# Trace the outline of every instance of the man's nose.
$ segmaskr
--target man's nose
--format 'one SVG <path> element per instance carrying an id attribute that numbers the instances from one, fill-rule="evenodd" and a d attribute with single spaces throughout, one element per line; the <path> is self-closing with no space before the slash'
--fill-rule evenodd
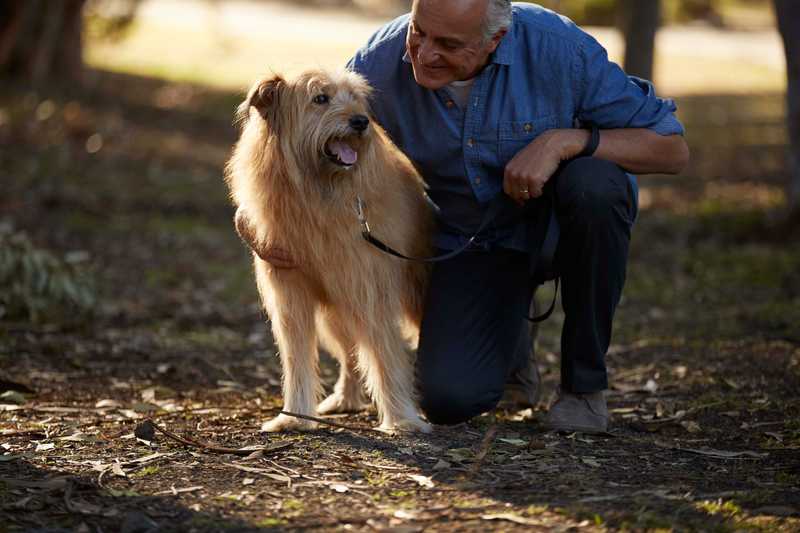
<path id="1" fill-rule="evenodd" d="M 417 55 L 418 61 L 424 65 L 429 65 L 434 63 L 434 61 L 438 59 L 438 55 L 432 42 L 428 39 L 421 39 L 421 41 L 419 44 L 418 51 Z"/>

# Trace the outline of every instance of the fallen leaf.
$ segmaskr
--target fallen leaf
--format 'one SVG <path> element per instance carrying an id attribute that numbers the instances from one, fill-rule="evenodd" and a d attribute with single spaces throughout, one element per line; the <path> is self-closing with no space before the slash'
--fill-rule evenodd
<path id="1" fill-rule="evenodd" d="M 507 521 L 518 524 L 523 525 L 541 525 L 542 523 L 538 520 L 525 518 L 520 516 L 509 513 L 502 513 L 500 514 L 489 514 L 481 515 L 481 519 L 486 520 L 498 520 Z"/>
<path id="2" fill-rule="evenodd" d="M 592 458 L 586 457 L 580 459 L 583 463 L 595 468 L 599 468 L 602 466 L 599 462 Z"/>
<path id="3" fill-rule="evenodd" d="M 27 398 L 21 393 L 17 391 L 12 390 L 8 390 L 0 394 L 0 400 L 14 404 L 23 404 L 27 402 Z"/>
<path id="4" fill-rule="evenodd" d="M 250 485 L 254 483 L 255 481 L 255 479 L 251 478 L 244 478 L 242 482 L 243 485 Z"/>
<path id="5" fill-rule="evenodd" d="M 38 452 L 43 451 L 47 451 L 52 449 L 56 447 L 54 443 L 41 443 L 39 444 L 38 444 L 35 450 L 36 451 Z"/>
<path id="6" fill-rule="evenodd" d="M 512 438 L 498 438 L 499 441 L 516 446 L 523 447 L 527 446 L 528 442 L 522 439 Z"/>
<path id="7" fill-rule="evenodd" d="M 708 448 L 699 449 L 681 448 L 677 448 L 678 450 L 717 458 L 733 458 L 745 456 L 756 458 L 763 458 L 768 456 L 768 453 L 760 453 L 752 451 L 731 451 L 719 450 Z"/>
<path id="8" fill-rule="evenodd" d="M 442 460 L 444 459 L 439 459 L 437 463 L 433 466 L 433 470 L 441 470 L 449 468 L 452 466 L 449 462 Z"/>
<path id="9" fill-rule="evenodd" d="M 93 440 L 97 440 L 91 436 L 81 432 L 77 432 L 66 437 L 60 437 L 56 440 L 66 441 L 79 442 L 83 442 Z"/>
<path id="10" fill-rule="evenodd" d="M 474 458 L 474 452 L 469 448 L 456 448 L 447 450 L 446 455 L 456 462 L 463 462 L 471 460 Z"/>
<path id="11" fill-rule="evenodd" d="M 110 399 L 99 400 L 95 405 L 95 408 L 101 408 L 99 409 L 110 408 L 118 408 L 122 406 L 122 404 L 114 400 Z"/>
<path id="12" fill-rule="evenodd" d="M 333 490 L 338 493 L 344 493 L 349 491 L 349 489 L 346 485 L 340 484 L 333 484 L 329 487 Z"/>
<path id="13" fill-rule="evenodd" d="M 396 518 L 403 520 L 417 520 L 419 517 L 419 512 L 399 509 L 392 514 Z"/>
<path id="14" fill-rule="evenodd" d="M 694 421 L 685 420 L 680 422 L 680 424 L 687 432 L 692 433 L 700 433 L 702 430 L 699 424 Z"/>
<path id="15" fill-rule="evenodd" d="M 425 488 L 433 488 L 434 484 L 430 476 L 426 476 L 413 474 L 409 474 L 409 478 L 417 482 L 421 486 Z"/>

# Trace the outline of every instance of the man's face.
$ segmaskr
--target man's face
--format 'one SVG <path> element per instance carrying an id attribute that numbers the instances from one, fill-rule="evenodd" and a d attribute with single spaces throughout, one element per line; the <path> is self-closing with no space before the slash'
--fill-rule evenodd
<path id="1" fill-rule="evenodd" d="M 477 75 L 487 62 L 489 56 L 497 47 L 506 30 L 500 30 L 489 42 L 484 42 L 482 31 L 488 0 L 414 0 L 406 42 L 407 50 L 412 62 L 414 77 L 418 84 L 429 89 L 438 89 L 454 81 L 468 79 Z"/>

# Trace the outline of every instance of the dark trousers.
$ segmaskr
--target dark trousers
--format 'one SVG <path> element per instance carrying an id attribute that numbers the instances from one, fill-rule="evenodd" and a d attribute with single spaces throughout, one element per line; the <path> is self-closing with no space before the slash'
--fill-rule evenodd
<path id="1" fill-rule="evenodd" d="M 529 323 L 526 319 L 535 285 L 531 278 L 528 253 L 500 248 L 489 251 L 467 251 L 452 259 L 436 264 L 432 273 L 421 329 L 417 360 L 417 377 L 421 408 L 431 422 L 441 424 L 458 424 L 495 407 L 501 398 L 509 376 L 526 363 L 531 347 Z M 599 159 L 584 158 L 571 161 L 554 176 L 555 208 L 561 231 L 556 253 L 556 269 L 562 280 L 562 303 L 565 315 L 562 337 L 561 385 L 564 390 L 576 393 L 598 392 L 608 387 L 605 358 L 610 341 L 614 312 L 624 285 L 630 233 L 636 211 L 635 198 L 627 176 L 617 165 Z"/>

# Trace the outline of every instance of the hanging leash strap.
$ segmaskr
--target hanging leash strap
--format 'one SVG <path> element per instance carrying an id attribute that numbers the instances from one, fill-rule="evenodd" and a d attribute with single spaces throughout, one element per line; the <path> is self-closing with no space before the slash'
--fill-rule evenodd
<path id="1" fill-rule="evenodd" d="M 391 247 L 372 235 L 365 213 L 366 204 L 360 196 L 357 196 L 356 203 L 356 212 L 361 228 L 361 235 L 371 245 L 388 254 L 405 260 L 428 263 L 434 263 L 443 261 L 457 256 L 465 251 L 475 243 L 480 234 L 489 224 L 493 220 L 501 205 L 502 197 L 499 196 L 490 203 L 480 225 L 466 243 L 459 248 L 442 255 L 423 258 L 404 255 Z"/>
<path id="2" fill-rule="evenodd" d="M 442 255 L 422 258 L 405 255 L 394 249 L 379 239 L 372 235 L 365 213 L 366 204 L 361 197 L 357 195 L 356 204 L 356 212 L 361 229 L 362 238 L 371 245 L 385 253 L 404 260 L 427 263 L 434 263 L 453 258 L 464 252 L 475 243 L 479 235 L 489 224 L 499 210 L 503 200 L 500 195 L 490 204 L 479 227 L 467 241 L 464 245 L 459 248 Z M 533 276 L 534 281 L 541 284 L 545 281 L 554 279 L 555 285 L 553 299 L 547 311 L 537 317 L 530 317 L 526 315 L 526 319 L 533 323 L 540 323 L 549 318 L 554 312 L 559 284 L 559 278 L 553 275 L 555 251 L 560 233 L 558 224 L 551 201 L 551 208 L 547 212 L 547 226 L 543 244 L 536 261 L 536 272 Z"/>

